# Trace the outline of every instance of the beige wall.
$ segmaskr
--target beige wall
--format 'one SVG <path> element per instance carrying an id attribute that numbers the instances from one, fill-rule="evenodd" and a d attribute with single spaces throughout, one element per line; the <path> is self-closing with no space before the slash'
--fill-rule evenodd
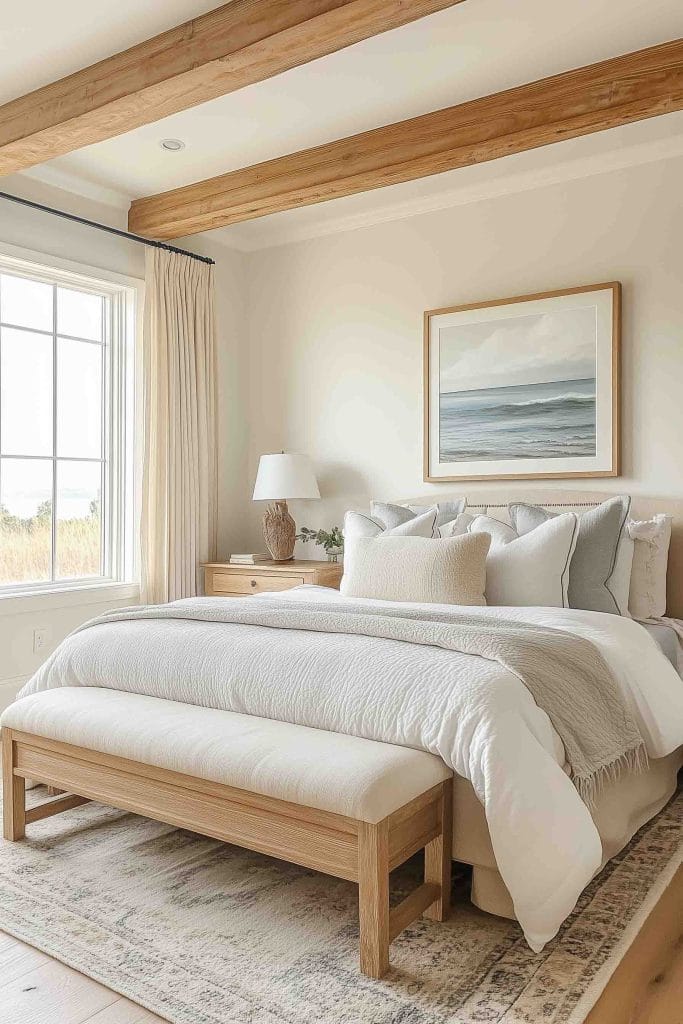
<path id="1" fill-rule="evenodd" d="M 624 322 L 623 351 L 623 478 L 614 485 L 638 494 L 683 497 L 683 206 L 681 196 L 683 160 L 678 158 L 603 174 L 256 253 L 249 256 L 250 362 L 250 412 L 249 477 L 253 481 L 259 454 L 284 448 L 308 452 L 316 461 L 325 501 L 296 507 L 298 522 L 322 526 L 340 522 L 345 507 L 366 504 L 370 495 L 383 498 L 462 491 L 475 496 L 477 484 L 424 485 L 422 481 L 422 316 L 424 309 L 615 279 L 623 282 Z M 258 509 L 252 510 L 252 541 L 259 540 Z M 576 487 L 595 488 L 595 483 L 578 481 Z"/>

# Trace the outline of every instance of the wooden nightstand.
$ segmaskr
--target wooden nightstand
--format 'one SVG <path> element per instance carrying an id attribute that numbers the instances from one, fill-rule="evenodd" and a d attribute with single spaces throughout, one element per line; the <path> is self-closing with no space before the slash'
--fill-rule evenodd
<path id="1" fill-rule="evenodd" d="M 227 596 L 240 597 L 272 591 L 284 591 L 303 584 L 314 584 L 338 589 L 343 572 L 343 564 L 309 560 L 292 560 L 285 562 L 262 562 L 252 566 L 237 565 L 226 563 L 209 563 L 203 565 L 205 573 L 205 595 L 210 596 Z"/>

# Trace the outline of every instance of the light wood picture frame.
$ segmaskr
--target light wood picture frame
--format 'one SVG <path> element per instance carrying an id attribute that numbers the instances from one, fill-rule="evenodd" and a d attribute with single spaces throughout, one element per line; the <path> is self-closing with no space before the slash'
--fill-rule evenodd
<path id="1" fill-rule="evenodd" d="M 425 311 L 424 318 L 424 478 L 426 482 L 491 479 L 572 478 L 613 477 L 620 473 L 620 383 L 621 283 L 608 282 Z"/>

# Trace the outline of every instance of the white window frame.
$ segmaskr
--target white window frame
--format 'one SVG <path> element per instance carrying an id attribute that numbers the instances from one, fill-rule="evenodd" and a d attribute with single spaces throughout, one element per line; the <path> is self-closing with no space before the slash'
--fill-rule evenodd
<path id="1" fill-rule="evenodd" d="M 145 284 L 139 279 L 0 243 L 0 271 L 74 289 L 108 295 L 109 315 L 105 325 L 106 357 L 103 377 L 105 442 L 104 455 L 109 471 L 104 474 L 102 501 L 103 514 L 103 575 L 78 579 L 40 581 L 0 586 L 0 614 L 16 610 L 33 610 L 58 604 L 64 606 L 139 597 L 137 544 L 139 513 L 136 437 L 137 430 L 136 370 Z"/>

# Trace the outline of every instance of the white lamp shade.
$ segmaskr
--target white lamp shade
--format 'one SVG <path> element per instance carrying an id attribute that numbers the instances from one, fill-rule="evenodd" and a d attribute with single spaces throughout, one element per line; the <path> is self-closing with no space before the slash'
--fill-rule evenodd
<path id="1" fill-rule="evenodd" d="M 320 494 L 309 456 L 303 454 L 280 453 L 261 456 L 252 500 L 320 499 Z"/>

